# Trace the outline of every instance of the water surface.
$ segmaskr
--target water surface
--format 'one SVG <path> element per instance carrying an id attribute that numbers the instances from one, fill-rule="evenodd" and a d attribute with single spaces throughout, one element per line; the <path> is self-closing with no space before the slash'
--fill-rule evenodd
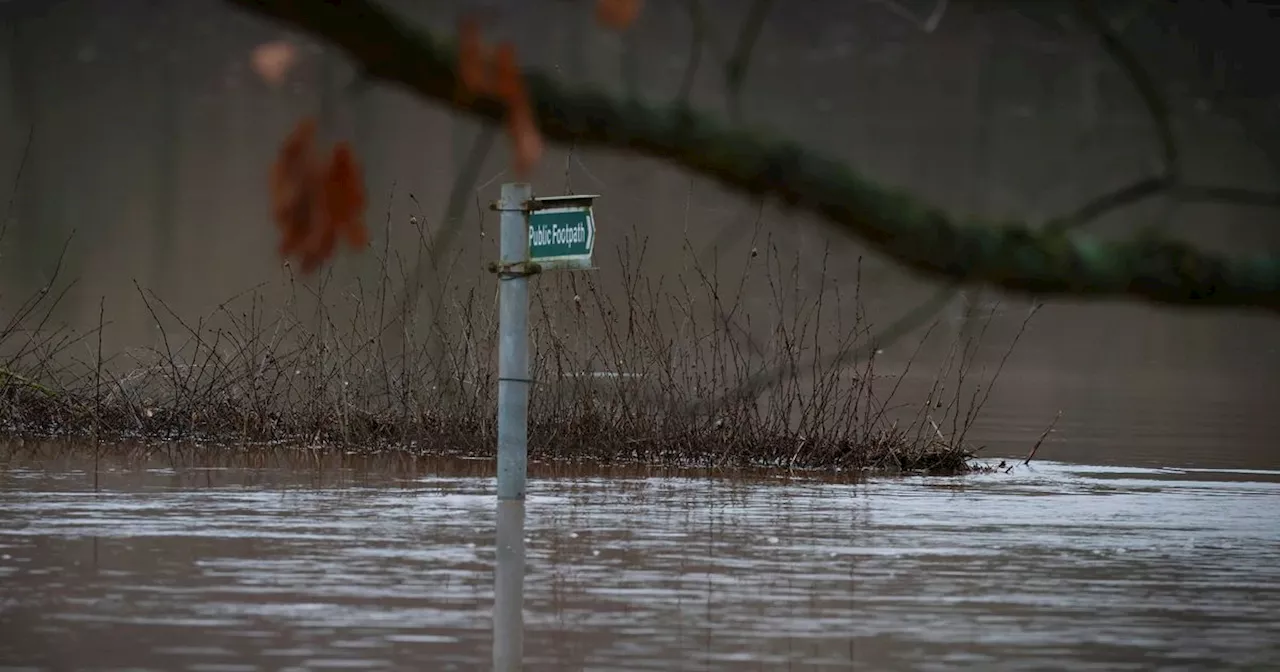
<path id="1" fill-rule="evenodd" d="M 1109 669 L 1265 667 L 1280 655 L 1280 471 L 1094 467 L 1045 462 L 1005 473 L 950 479 L 886 479 L 854 484 L 798 479 L 733 479 L 636 472 L 576 473 L 535 467 L 524 523 L 523 645 L 525 669 Z M 150 458 L 101 461 L 96 481 L 90 460 L 9 449 L 0 485 L 0 659 L 15 669 L 291 670 L 352 669 L 490 670 L 494 640 L 495 504 L 488 464 L 464 462 L 335 467 L 325 461 Z"/>

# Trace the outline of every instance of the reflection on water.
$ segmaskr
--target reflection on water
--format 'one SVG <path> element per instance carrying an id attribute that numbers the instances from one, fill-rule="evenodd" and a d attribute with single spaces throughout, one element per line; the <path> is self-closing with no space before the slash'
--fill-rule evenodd
<path id="1" fill-rule="evenodd" d="M 578 474 L 549 478 L 533 470 L 527 510 L 495 511 L 492 475 L 462 463 L 415 475 L 399 470 L 317 473 L 306 468 L 166 467 L 161 463 L 105 463 L 96 494 L 91 461 L 38 461 L 14 452 L 0 482 L 0 663 L 35 669 L 267 670 L 330 669 L 487 669 L 522 651 L 525 669 L 936 669 L 966 666 L 982 669 L 1268 666 L 1280 655 L 1280 472 L 1167 470 L 1037 464 L 1005 474 L 949 479 L 878 480 L 859 484 Z M 495 536 L 509 524 L 517 543 L 495 547 Z"/>

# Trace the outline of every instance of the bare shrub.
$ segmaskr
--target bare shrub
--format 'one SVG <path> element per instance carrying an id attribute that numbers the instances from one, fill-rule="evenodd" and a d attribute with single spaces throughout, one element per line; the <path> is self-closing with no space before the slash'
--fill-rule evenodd
<path id="1" fill-rule="evenodd" d="M 956 343 L 935 375 L 935 382 L 907 421 L 891 420 L 902 380 L 911 375 L 912 361 L 894 377 L 877 376 L 874 350 L 851 366 L 826 364 L 855 354 L 876 338 L 861 303 L 859 283 L 837 284 L 826 273 L 830 258 L 785 260 L 771 243 L 730 287 L 689 252 L 688 271 L 664 278 L 641 274 L 645 241 L 630 237 L 616 254 L 623 285 L 610 294 L 592 273 L 548 273 L 532 282 L 530 458 L 726 468 L 753 466 L 854 471 L 876 469 L 963 473 L 972 454 L 964 440 L 995 379 L 962 395 L 977 358 L 973 341 Z M 54 281 L 0 320 L 0 432 L 12 436 L 83 436 L 101 439 L 328 446 L 351 452 L 398 450 L 440 455 L 492 456 L 496 442 L 496 285 L 488 276 L 457 284 L 455 259 L 432 271 L 431 282 L 442 283 L 439 304 L 397 314 L 390 290 L 410 281 L 404 257 L 384 247 L 377 255 L 377 278 L 333 289 L 331 270 L 307 284 L 284 272 L 284 305 L 269 307 L 263 286 L 233 297 L 199 320 L 184 319 L 160 297 L 137 288 L 159 332 L 158 346 L 131 349 L 104 359 L 100 347 L 105 315 L 97 328 L 81 335 L 49 324 L 51 312 L 66 291 Z M 812 267 L 819 288 L 805 292 L 785 282 L 803 266 Z M 748 305 L 743 289 L 749 280 L 767 288 L 767 306 Z M 421 258 L 430 256 L 431 238 L 415 216 Z M 747 384 L 769 371 L 784 372 L 762 387 Z M 396 329 L 400 348 L 386 347 L 388 331 Z M 954 375 L 958 381 L 947 397 L 945 381 Z"/>

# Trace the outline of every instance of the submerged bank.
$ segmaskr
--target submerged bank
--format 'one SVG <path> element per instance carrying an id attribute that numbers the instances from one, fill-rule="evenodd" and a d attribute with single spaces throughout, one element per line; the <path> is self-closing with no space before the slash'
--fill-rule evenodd
<path id="1" fill-rule="evenodd" d="M 339 413 L 329 409 L 261 410 L 228 401 L 173 398 L 141 405 L 96 399 L 31 383 L 23 377 L 0 380 L 0 439 L 25 441 L 55 439 L 103 444 L 107 451 L 147 449 L 175 445 L 214 447 L 240 453 L 304 449 L 308 452 L 363 456 L 390 455 L 490 459 L 495 455 L 496 423 L 479 407 L 467 412 L 422 408 L 397 414 L 349 408 Z M 693 417 L 646 407 L 633 410 L 612 401 L 577 398 L 577 403 L 560 403 L 557 412 L 530 413 L 529 458 L 535 461 L 598 464 L 626 464 L 671 468 L 818 470 L 829 473 L 923 473 L 954 476 L 983 468 L 972 463 L 975 451 L 959 443 L 894 427 L 861 426 L 827 434 L 772 428 L 746 417 Z"/>

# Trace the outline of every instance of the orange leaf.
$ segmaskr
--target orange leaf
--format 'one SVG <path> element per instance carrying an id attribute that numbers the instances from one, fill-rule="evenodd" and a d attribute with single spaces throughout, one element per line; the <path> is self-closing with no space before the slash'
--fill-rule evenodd
<path id="1" fill-rule="evenodd" d="M 296 247 L 306 230 L 311 202 L 310 186 L 311 182 L 309 174 L 314 162 L 313 149 L 316 126 L 314 120 L 308 118 L 301 120 L 283 143 L 271 176 L 271 195 L 273 216 L 282 234 L 280 254 L 288 254 Z"/>
<path id="2" fill-rule="evenodd" d="M 479 24 L 474 18 L 465 17 L 460 21 L 459 32 L 458 72 L 461 96 L 465 98 L 471 94 L 486 93 L 490 90 L 489 57 L 481 36 Z"/>
<path id="3" fill-rule="evenodd" d="M 518 177 L 525 177 L 541 157 L 543 146 L 516 58 L 514 48 L 510 43 L 505 43 L 497 49 L 495 69 L 495 93 L 507 104 L 507 127 L 513 147 L 515 169 Z"/>
<path id="4" fill-rule="evenodd" d="M 596 19 L 602 25 L 617 31 L 624 30 L 634 23 L 640 12 L 642 5 L 642 0 L 597 0 L 596 7 Z"/>
<path id="5" fill-rule="evenodd" d="M 279 85 L 297 60 L 297 49 L 289 43 L 284 41 L 277 41 L 260 45 L 253 50 L 251 58 L 252 66 L 255 72 L 271 85 Z"/>
<path id="6" fill-rule="evenodd" d="M 323 190 L 326 200 L 326 210 L 333 219 L 335 227 L 346 235 L 348 243 L 353 249 L 365 246 L 369 239 L 361 217 L 366 204 L 366 199 L 358 165 L 353 152 L 348 143 L 342 142 L 335 146 L 325 178 Z"/>
<path id="7" fill-rule="evenodd" d="M 497 48 L 495 56 L 493 87 L 493 93 L 510 107 L 517 107 L 528 104 L 513 45 L 508 42 L 502 44 Z"/>
<path id="8" fill-rule="evenodd" d="M 282 257 L 297 256 L 303 273 L 310 273 L 333 255 L 338 235 L 342 234 L 353 249 L 367 245 L 368 236 L 363 219 L 366 198 L 360 170 L 349 145 L 344 142 L 336 145 L 327 161 L 317 158 L 315 147 L 316 123 L 312 118 L 303 118 L 285 140 L 271 174 L 271 195 L 273 216 L 282 236 L 278 251 Z"/>
<path id="9" fill-rule="evenodd" d="M 503 43 L 490 55 L 483 42 L 478 23 L 473 18 L 463 18 L 459 25 L 459 41 L 458 66 L 459 96 L 463 98 L 477 94 L 494 97 L 502 101 L 506 107 L 507 130 L 511 138 L 516 173 L 523 177 L 536 165 L 543 151 L 543 142 L 536 124 L 513 45 L 509 42 Z"/>
<path id="10" fill-rule="evenodd" d="M 516 109 L 508 111 L 508 131 L 512 140 L 516 173 L 521 179 L 525 178 L 540 159 L 543 149 L 543 144 L 540 133 L 527 106 L 518 113 Z"/>

